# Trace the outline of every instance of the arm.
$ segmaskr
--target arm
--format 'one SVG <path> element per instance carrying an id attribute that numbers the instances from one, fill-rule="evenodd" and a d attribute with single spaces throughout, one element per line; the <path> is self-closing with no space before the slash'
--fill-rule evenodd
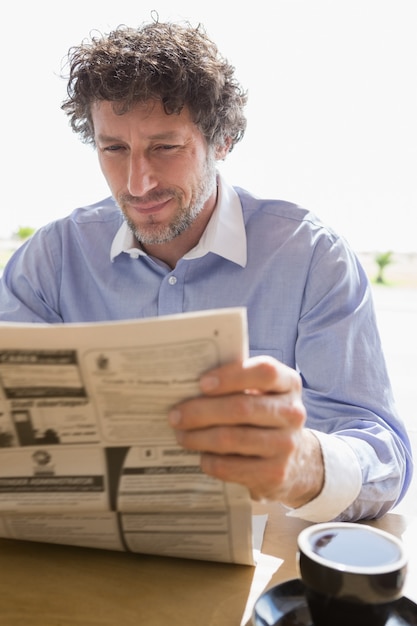
<path id="1" fill-rule="evenodd" d="M 7 321 L 31 323 L 61 323 L 62 319 L 49 303 L 58 301 L 57 275 L 59 264 L 56 260 L 59 256 L 54 257 L 52 245 L 44 236 L 44 232 L 37 232 L 14 252 L 5 269 L 0 279 L 0 321 Z"/>
<path id="2" fill-rule="evenodd" d="M 170 412 L 169 420 L 176 433 L 177 440 L 184 448 L 201 452 L 201 469 L 210 476 L 229 482 L 236 482 L 246 486 L 254 500 L 275 500 L 292 509 L 289 514 L 315 522 L 337 519 L 356 519 L 376 517 L 384 513 L 392 504 L 391 496 L 384 496 L 392 491 L 398 495 L 404 482 L 407 464 L 407 441 L 404 441 L 405 456 L 401 458 L 402 447 L 395 434 L 372 423 L 364 425 L 365 435 L 359 425 L 351 429 L 341 427 L 336 433 L 327 433 L 306 428 L 306 410 L 302 400 L 301 379 L 295 371 L 270 357 L 249 358 L 244 364 L 233 363 L 209 372 L 200 380 L 202 396 L 185 401 Z M 379 479 L 378 473 L 388 480 L 386 486 Z M 377 505 L 376 514 L 374 501 L 369 499 L 369 492 L 373 495 Z M 380 449 L 384 458 L 378 460 L 378 442 Z"/>
<path id="3" fill-rule="evenodd" d="M 246 485 L 254 498 L 275 498 L 293 509 L 290 514 L 317 522 L 331 519 L 350 520 L 380 517 L 396 504 L 405 494 L 412 475 L 410 444 L 404 425 L 396 412 L 376 324 L 369 284 L 362 270 L 339 242 L 323 255 L 323 251 L 313 259 L 300 308 L 292 374 L 287 376 L 285 366 L 268 358 L 245 363 L 241 371 L 224 369 L 217 371 L 218 387 L 209 391 L 203 382 L 204 396 L 181 405 L 177 418 L 178 440 L 183 446 L 203 451 L 202 464 L 205 471 L 226 480 L 236 480 Z M 264 441 L 263 453 L 255 444 L 255 439 Z M 226 441 L 232 457 L 225 462 L 218 457 L 228 455 Z M 253 439 L 254 448 L 247 446 L 248 439 Z M 209 407 L 212 397 L 216 397 L 216 403 Z M 277 368 L 273 374 L 267 367 Z M 234 379 L 225 383 L 223 377 Z"/>

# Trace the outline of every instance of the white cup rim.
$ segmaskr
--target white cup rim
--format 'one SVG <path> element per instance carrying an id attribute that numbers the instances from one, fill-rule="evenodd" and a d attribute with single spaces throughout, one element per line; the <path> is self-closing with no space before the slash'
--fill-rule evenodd
<path id="1" fill-rule="evenodd" d="M 387 574 L 401 569 L 407 565 L 408 559 L 402 541 L 392 534 L 381 529 L 368 525 L 356 523 L 342 522 L 326 522 L 324 523 L 314 524 L 301 531 L 298 536 L 298 547 L 300 552 L 315 562 L 328 568 L 338 571 L 361 575 L 370 575 Z M 371 532 L 385 538 L 396 546 L 399 551 L 399 558 L 388 563 L 368 566 L 346 564 L 325 558 L 312 550 L 309 539 L 313 535 L 325 531 L 339 528 L 348 529 L 360 529 Z"/>

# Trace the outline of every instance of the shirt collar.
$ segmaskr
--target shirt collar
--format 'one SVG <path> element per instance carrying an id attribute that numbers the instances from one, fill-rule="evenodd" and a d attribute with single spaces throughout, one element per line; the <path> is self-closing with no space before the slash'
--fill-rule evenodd
<path id="1" fill-rule="evenodd" d="M 210 252 L 214 253 L 244 267 L 246 266 L 247 258 L 246 233 L 240 200 L 237 192 L 218 174 L 218 197 L 216 207 L 198 244 L 185 255 L 183 259 L 192 259 L 201 257 Z M 148 255 L 140 248 L 127 223 L 124 221 L 113 239 L 110 254 L 111 261 L 114 261 L 115 257 L 124 252 L 135 258 Z"/>

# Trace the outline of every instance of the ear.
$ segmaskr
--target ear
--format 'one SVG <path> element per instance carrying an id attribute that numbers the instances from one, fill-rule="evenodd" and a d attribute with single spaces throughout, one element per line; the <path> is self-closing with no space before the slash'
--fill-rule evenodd
<path id="1" fill-rule="evenodd" d="M 216 155 L 216 160 L 224 160 L 229 152 L 231 147 L 232 141 L 231 137 L 226 137 L 224 143 L 221 145 L 216 146 L 215 157 Z"/>

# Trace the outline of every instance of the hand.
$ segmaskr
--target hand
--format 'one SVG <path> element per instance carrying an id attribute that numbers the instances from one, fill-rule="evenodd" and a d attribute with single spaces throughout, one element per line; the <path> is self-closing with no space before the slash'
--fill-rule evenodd
<path id="1" fill-rule="evenodd" d="M 324 471 L 320 445 L 312 432 L 304 428 L 306 413 L 302 400 L 302 381 L 296 371 L 268 356 L 250 358 L 243 363 L 232 363 L 210 371 L 203 375 L 200 381 L 201 396 L 187 400 L 173 408 L 169 415 L 170 424 L 175 430 L 178 443 L 186 449 L 201 452 L 201 469 L 207 474 L 227 482 L 236 482 L 246 486 L 254 500 L 278 500 L 290 507 L 298 507 L 312 499 L 321 491 L 324 480 Z"/>

